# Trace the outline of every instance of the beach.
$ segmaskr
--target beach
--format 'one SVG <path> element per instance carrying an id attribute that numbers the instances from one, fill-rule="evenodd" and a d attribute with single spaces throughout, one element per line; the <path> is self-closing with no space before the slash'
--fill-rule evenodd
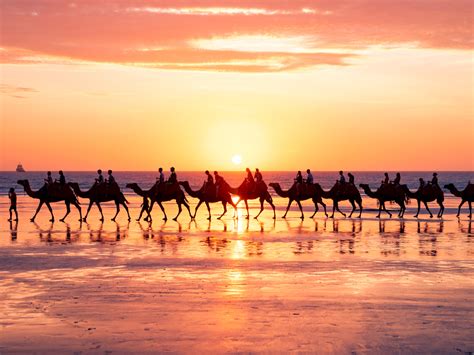
<path id="1" fill-rule="evenodd" d="M 222 220 L 215 219 L 222 210 L 221 204 L 211 204 L 213 219 L 208 221 L 205 206 L 193 222 L 185 210 L 177 221 L 161 221 L 162 213 L 155 209 L 152 223 L 134 221 L 140 210 L 141 198 L 129 194 L 128 198 L 132 221 L 128 222 L 122 210 L 116 223 L 109 221 L 116 207 L 110 203 L 103 205 L 106 221 L 101 224 L 95 206 L 87 223 L 79 223 L 77 211 L 73 210 L 65 223 L 50 223 L 47 210 L 41 211 L 35 224 L 29 221 L 37 202 L 25 196 L 19 196 L 20 222 L 10 224 L 6 221 L 8 204 L 5 196 L 0 197 L 0 287 L 1 291 L 0 352 L 82 352 L 86 353 L 135 352 L 268 352 L 411 353 L 469 353 L 474 351 L 472 331 L 474 327 L 474 233 L 465 208 L 459 221 L 455 216 L 458 200 L 447 196 L 445 217 L 430 219 L 424 210 L 418 220 L 413 218 L 416 204 L 411 203 L 403 220 L 385 215 L 377 220 L 374 202 L 364 198 L 366 209 L 362 218 L 326 218 L 320 211 L 314 219 L 300 220 L 298 211 L 294 207 L 286 220 L 280 218 L 286 206 L 286 199 L 274 197 L 278 218 L 274 221 L 268 205 L 260 219 L 245 219 L 244 205 L 239 205 L 238 218 L 234 220 L 232 208 Z M 166 212 L 173 217 L 177 210 L 174 203 L 165 203 Z M 53 204 L 55 213 L 59 218 L 65 211 L 63 204 Z M 304 203 L 306 217 L 312 213 L 311 202 Z M 258 203 L 252 202 L 250 212 L 254 216 L 258 211 Z M 190 198 L 192 212 L 197 201 Z M 347 212 L 348 202 L 340 204 Z"/>

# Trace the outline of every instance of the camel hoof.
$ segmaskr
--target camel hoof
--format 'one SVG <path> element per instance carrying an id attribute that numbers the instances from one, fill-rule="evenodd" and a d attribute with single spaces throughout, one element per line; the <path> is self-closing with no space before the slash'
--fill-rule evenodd
<path id="1" fill-rule="evenodd" d="M 391 213 L 390 215 L 389 215 L 391 219 L 392 217 Z"/>
<path id="2" fill-rule="evenodd" d="M 140 219 L 136 219 L 136 221 L 140 221 Z M 146 220 L 147 219 L 143 220 L 146 221 Z"/>
<path id="3" fill-rule="evenodd" d="M 221 216 L 216 219 L 221 220 L 222 216 Z"/>
<path id="4" fill-rule="evenodd" d="M 60 222 L 64 222 L 66 220 L 64 218 L 59 220 Z"/>
<path id="5" fill-rule="evenodd" d="M 167 218 L 164 218 L 161 220 L 166 221 L 167 221 Z"/>
<path id="6" fill-rule="evenodd" d="M 430 218 L 433 218 L 433 215 L 430 215 Z"/>
<path id="7" fill-rule="evenodd" d="M 115 218 L 113 218 L 110 220 L 115 222 Z"/>
<path id="8" fill-rule="evenodd" d="M 176 217 L 172 219 L 174 220 L 172 221 L 177 221 L 177 217 Z"/>
<path id="9" fill-rule="evenodd" d="M 36 220 L 33 218 L 31 218 L 30 221 L 33 222 Z"/>
<path id="10" fill-rule="evenodd" d="M 376 218 L 380 218 L 379 214 L 377 217 L 376 215 Z"/>
<path id="11" fill-rule="evenodd" d="M 274 221 L 276 218 L 276 216 L 274 216 L 273 219 Z"/>

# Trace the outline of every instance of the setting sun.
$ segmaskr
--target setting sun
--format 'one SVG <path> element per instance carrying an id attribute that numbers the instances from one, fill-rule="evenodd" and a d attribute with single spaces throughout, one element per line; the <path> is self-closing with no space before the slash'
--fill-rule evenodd
<path id="1" fill-rule="evenodd" d="M 232 157 L 232 163 L 235 165 L 240 165 L 242 162 L 242 157 L 239 155 L 237 154 Z"/>

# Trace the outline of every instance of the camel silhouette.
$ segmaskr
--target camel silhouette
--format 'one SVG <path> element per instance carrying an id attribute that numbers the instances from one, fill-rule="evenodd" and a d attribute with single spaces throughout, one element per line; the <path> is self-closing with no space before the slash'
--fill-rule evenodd
<path id="1" fill-rule="evenodd" d="M 421 203 L 422 201 L 431 218 L 433 218 L 433 215 L 430 210 L 428 206 L 428 202 L 436 201 L 440 207 L 437 217 L 440 218 L 442 217 L 444 211 L 444 207 L 443 203 L 444 199 L 444 194 L 440 187 L 435 185 L 430 184 L 420 188 L 415 192 L 410 191 L 407 185 L 401 185 L 406 194 L 408 198 L 412 198 L 417 200 L 417 212 L 414 217 L 417 218 L 420 212 Z"/>
<path id="2" fill-rule="evenodd" d="M 238 195 L 239 199 L 235 205 L 238 205 L 242 199 L 245 203 L 247 214 L 246 218 L 248 219 L 249 217 L 248 200 L 259 199 L 260 203 L 260 210 L 258 214 L 253 218 L 257 219 L 264 210 L 263 204 L 265 200 L 272 207 L 273 211 L 273 219 L 276 219 L 276 215 L 275 208 L 271 195 L 269 194 L 267 185 L 262 181 L 255 184 L 253 188 L 244 180 L 244 181 L 240 186 L 236 188 L 228 186 L 228 190 L 231 194 Z"/>
<path id="3" fill-rule="evenodd" d="M 116 206 L 116 212 L 114 216 L 111 220 L 114 222 L 120 210 L 120 204 L 124 207 L 126 211 L 128 216 L 128 220 L 130 221 L 130 216 L 128 207 L 126 204 L 128 202 L 118 186 L 118 184 L 114 189 L 114 186 L 108 186 L 104 183 L 98 184 L 94 184 L 89 190 L 85 191 L 81 190 L 78 183 L 70 182 L 67 184 L 73 189 L 77 196 L 81 198 L 89 199 L 89 204 L 85 215 L 82 221 L 86 221 L 92 206 L 95 202 L 99 210 L 101 216 L 100 221 L 104 221 L 104 217 L 100 203 L 105 202 L 114 201 Z"/>
<path id="4" fill-rule="evenodd" d="M 400 206 L 400 210 L 397 217 L 403 218 L 406 208 L 405 203 L 406 199 L 406 195 L 403 189 L 400 185 L 388 184 L 384 184 L 379 188 L 373 192 L 368 184 L 360 184 L 360 186 L 368 197 L 373 198 L 378 200 L 379 204 L 379 211 L 376 217 L 380 218 L 381 213 L 382 209 L 389 214 L 391 219 L 392 215 L 385 207 L 385 202 L 389 201 L 393 201 Z"/>
<path id="5" fill-rule="evenodd" d="M 301 186 L 299 194 L 297 187 L 295 182 L 290 189 L 286 190 L 286 191 L 282 189 L 279 183 L 270 183 L 269 186 L 272 187 L 279 196 L 284 198 L 288 198 L 289 200 L 285 213 L 281 218 L 286 218 L 288 212 L 293 201 L 296 201 L 297 204 L 301 213 L 301 219 L 304 220 L 304 215 L 301 204 L 301 201 L 312 199 L 315 207 L 314 214 L 310 217 L 313 218 L 319 210 L 318 204 L 321 204 L 323 206 L 326 217 L 328 216 L 326 209 L 326 205 L 323 201 L 321 196 L 316 189 L 313 184 L 305 184 Z"/>
<path id="6" fill-rule="evenodd" d="M 28 196 L 35 199 L 39 199 L 39 204 L 34 215 L 30 220 L 34 222 L 37 215 L 43 205 L 45 203 L 51 214 L 50 222 L 54 222 L 55 218 L 50 203 L 52 203 L 64 201 L 66 206 L 66 214 L 59 220 L 63 222 L 70 212 L 70 204 L 74 205 L 78 210 L 80 215 L 80 221 L 82 221 L 82 213 L 79 201 L 73 191 L 69 186 L 56 183 L 44 187 L 37 191 L 33 191 L 31 188 L 28 180 L 18 180 L 17 183 L 22 186 L 23 186 L 24 190 Z"/>
<path id="7" fill-rule="evenodd" d="M 472 204 L 474 201 L 474 184 L 470 183 L 468 183 L 468 184 L 464 190 L 460 191 L 456 188 L 454 184 L 450 183 L 450 184 L 443 186 L 450 191 L 450 193 L 457 197 L 461 197 L 461 202 L 458 208 L 458 211 L 456 216 L 458 217 L 460 216 L 460 212 L 462 205 L 466 202 L 468 202 L 469 208 L 469 214 L 468 216 L 471 220 L 472 216 Z"/>
<path id="8" fill-rule="evenodd" d="M 339 210 L 339 201 L 349 200 L 352 206 L 352 210 L 348 217 L 350 218 L 356 209 L 355 202 L 359 205 L 360 212 L 358 217 L 361 218 L 363 208 L 362 205 L 362 199 L 360 193 L 355 185 L 348 183 L 336 183 L 329 191 L 325 191 L 320 185 L 321 184 L 316 183 L 314 185 L 317 192 L 322 198 L 331 199 L 333 200 L 333 209 L 332 214 L 329 218 L 334 218 L 334 214 L 336 210 L 340 213 L 346 218 L 346 214 Z"/>
<path id="9" fill-rule="evenodd" d="M 151 201 L 149 211 L 150 217 L 155 202 L 159 205 L 164 215 L 163 221 L 168 219 L 164 208 L 162 202 L 170 201 L 175 200 L 178 206 L 178 212 L 174 219 L 172 220 L 176 221 L 182 211 L 182 205 L 184 205 L 188 211 L 191 218 L 193 218 L 191 213 L 190 208 L 184 193 L 181 189 L 178 183 L 169 184 L 169 183 L 161 183 L 157 182 L 149 190 L 145 190 L 141 189 L 137 183 L 130 183 L 125 186 L 131 189 L 138 195 L 142 197 L 147 196 Z"/>
<path id="10" fill-rule="evenodd" d="M 211 218 L 211 213 L 209 203 L 221 202 L 223 206 L 224 210 L 222 214 L 217 218 L 220 219 L 226 214 L 227 210 L 227 203 L 233 206 L 236 211 L 237 208 L 233 201 L 228 189 L 221 187 L 218 196 L 216 196 L 214 188 L 212 191 L 205 191 L 204 186 L 199 190 L 196 191 L 192 190 L 188 181 L 181 181 L 179 183 L 191 197 L 199 199 L 199 201 L 196 207 L 194 217 L 195 218 L 198 210 L 202 203 L 205 203 L 209 213 L 208 220 L 212 219 Z"/>

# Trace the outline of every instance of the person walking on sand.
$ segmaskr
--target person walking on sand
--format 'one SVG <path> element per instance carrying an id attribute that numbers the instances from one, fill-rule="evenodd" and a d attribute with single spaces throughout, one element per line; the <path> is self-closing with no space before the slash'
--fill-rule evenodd
<path id="1" fill-rule="evenodd" d="M 314 183 L 314 178 L 309 168 L 308 170 L 307 168 L 306 173 L 307 173 L 306 180 L 306 184 L 311 185 Z"/>
<path id="2" fill-rule="evenodd" d="M 143 213 L 146 212 L 147 214 L 147 218 L 146 216 L 144 220 L 146 221 L 150 220 L 151 217 L 149 211 L 149 204 L 148 197 L 144 196 L 143 197 L 143 201 L 141 205 L 141 207 L 142 207 L 138 218 L 137 221 L 140 221 L 141 218 Z"/>
<path id="3" fill-rule="evenodd" d="M 17 196 L 13 187 L 9 189 L 8 197 L 10 200 L 9 217 L 8 221 L 12 222 L 12 211 L 16 212 L 15 213 L 15 221 L 18 221 L 17 202 Z"/>

